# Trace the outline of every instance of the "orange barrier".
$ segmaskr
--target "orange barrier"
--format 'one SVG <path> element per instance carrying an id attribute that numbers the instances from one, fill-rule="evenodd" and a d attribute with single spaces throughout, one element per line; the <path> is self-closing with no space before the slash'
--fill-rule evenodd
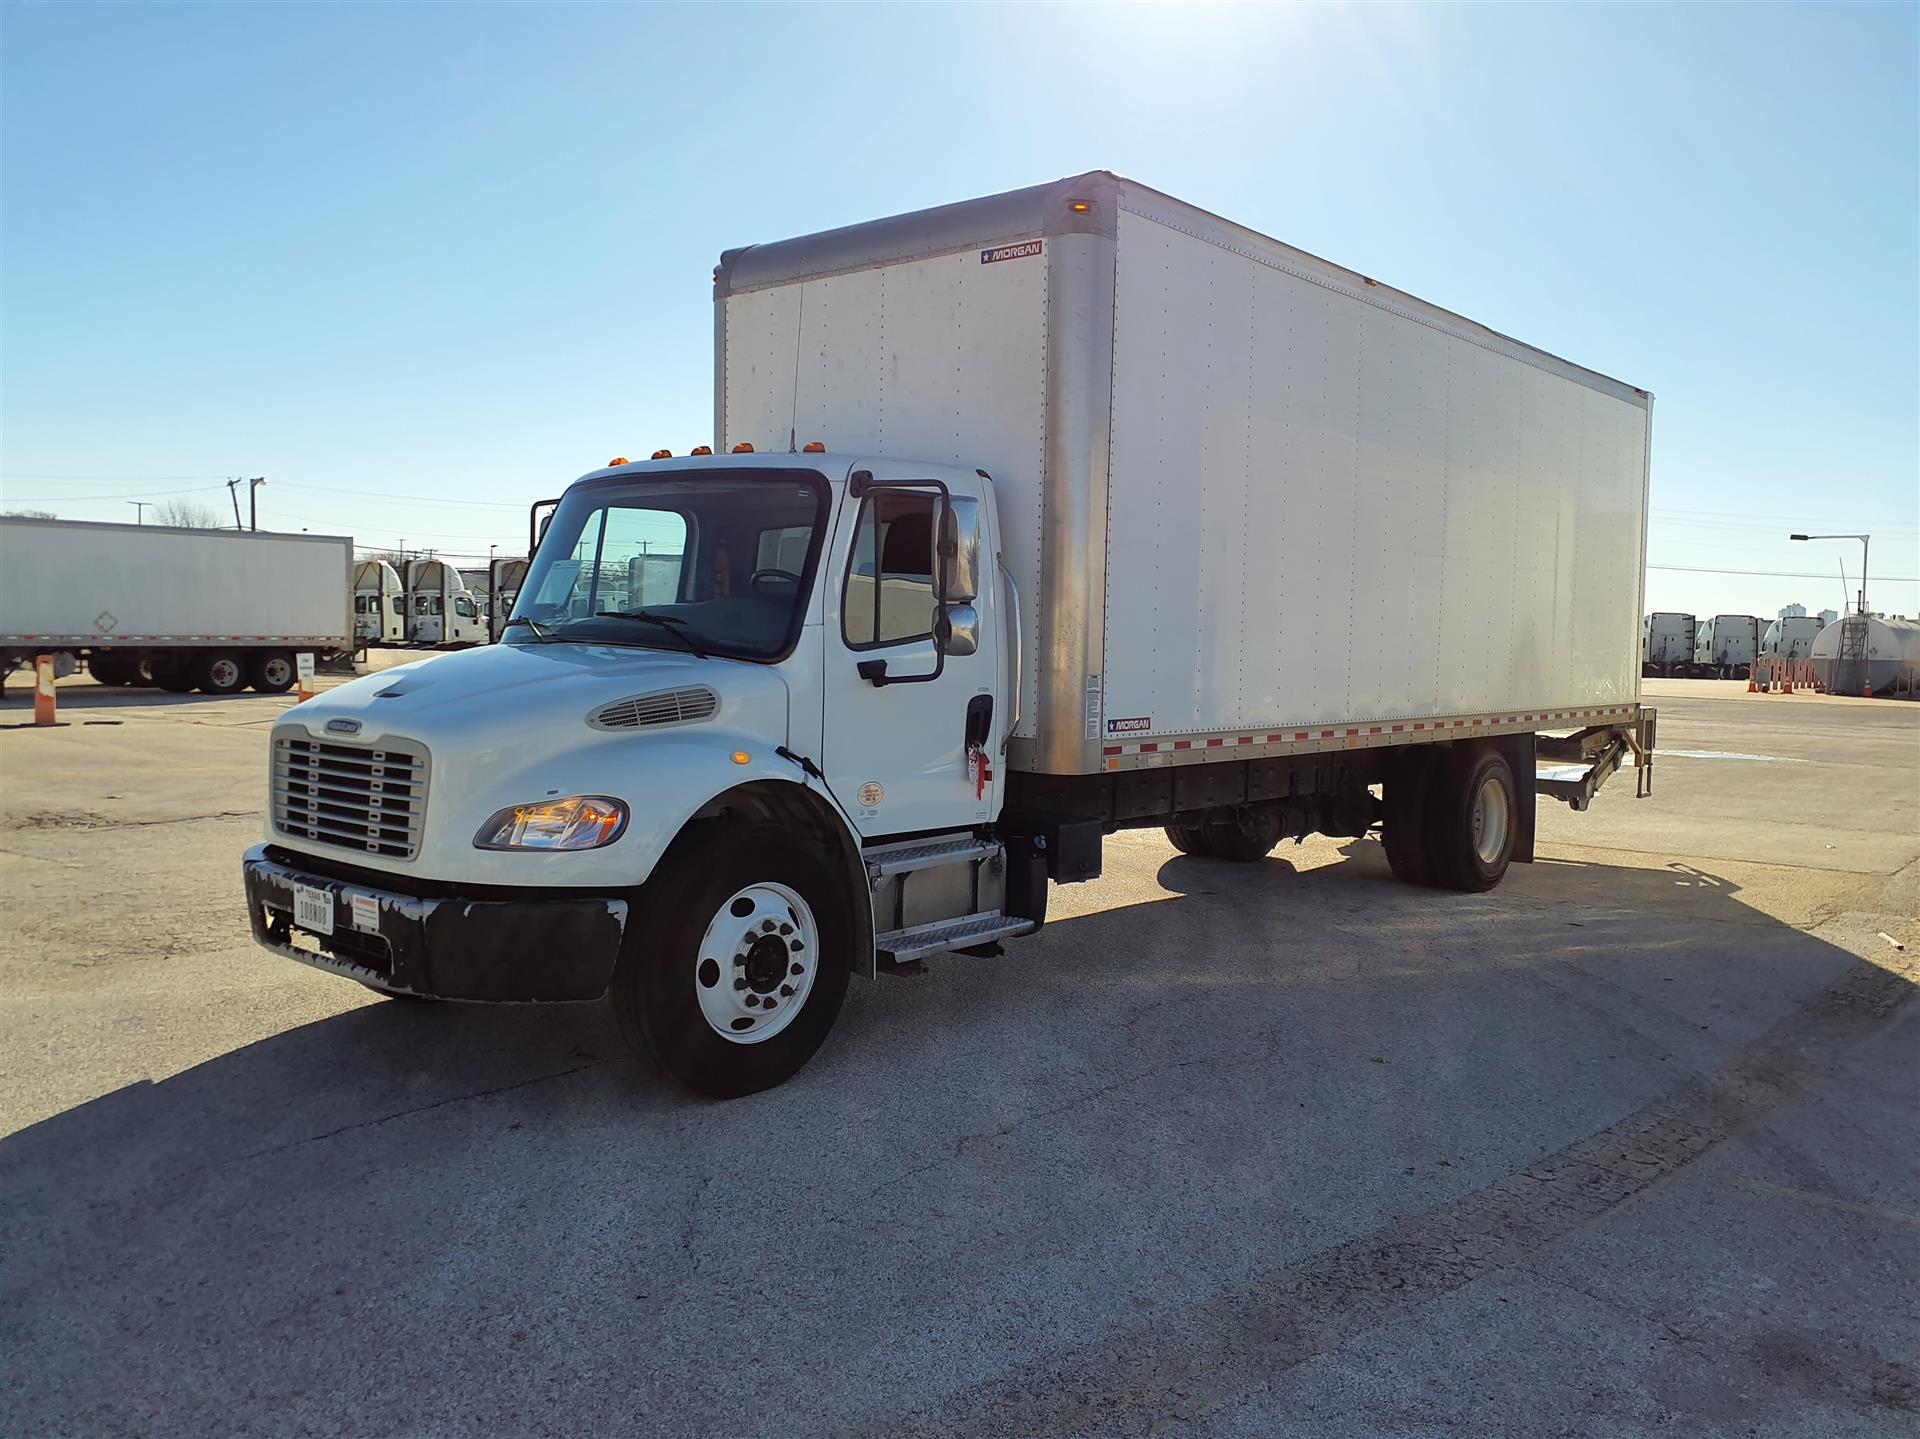
<path id="1" fill-rule="evenodd" d="M 52 655 L 40 654 L 35 659 L 34 725 L 39 726 L 50 726 L 56 723 L 55 681 Z"/>

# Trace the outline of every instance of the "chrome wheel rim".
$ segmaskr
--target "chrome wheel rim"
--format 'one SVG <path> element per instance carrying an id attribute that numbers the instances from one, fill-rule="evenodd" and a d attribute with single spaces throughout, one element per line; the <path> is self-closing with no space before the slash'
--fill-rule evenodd
<path id="1" fill-rule="evenodd" d="M 1510 827 L 1510 809 L 1508 787 L 1498 775 L 1487 775 L 1476 792 L 1472 811 L 1473 841 L 1474 850 L 1481 863 L 1491 866 L 1498 863 L 1504 854 Z"/>
<path id="2" fill-rule="evenodd" d="M 805 900 L 788 886 L 764 881 L 740 889 L 721 905 L 701 940 L 692 979 L 703 1018 L 717 1035 L 735 1044 L 754 1044 L 782 1033 L 805 1006 L 816 972 L 819 949 L 817 924 Z"/>
<path id="3" fill-rule="evenodd" d="M 277 687 L 290 683 L 293 671 L 291 663 L 283 659 L 273 658 L 264 663 L 261 670 L 262 679 L 268 686 Z"/>
<path id="4" fill-rule="evenodd" d="M 213 661 L 209 667 L 208 674 L 213 686 L 219 689 L 229 689 L 237 687 L 240 681 L 240 667 L 237 661 L 226 659 Z"/>

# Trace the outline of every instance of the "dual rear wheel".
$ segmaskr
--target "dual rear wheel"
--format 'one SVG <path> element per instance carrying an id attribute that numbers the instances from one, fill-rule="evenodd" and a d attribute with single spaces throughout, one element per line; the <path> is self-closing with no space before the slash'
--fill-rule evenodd
<path id="1" fill-rule="evenodd" d="M 1384 843 L 1390 868 L 1402 882 L 1481 893 L 1497 885 L 1511 864 L 1519 831 L 1518 791 L 1511 765 L 1497 749 L 1467 745 L 1450 750 L 1414 751 L 1401 755 L 1385 783 Z"/>

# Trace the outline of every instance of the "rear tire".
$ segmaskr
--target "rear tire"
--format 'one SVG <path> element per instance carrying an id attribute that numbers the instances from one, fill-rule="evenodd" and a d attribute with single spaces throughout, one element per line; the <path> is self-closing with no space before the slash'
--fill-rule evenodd
<path id="1" fill-rule="evenodd" d="M 194 687 L 191 661 L 183 655 L 161 656 L 152 661 L 154 683 L 165 692 L 179 694 L 190 692 Z"/>
<path id="2" fill-rule="evenodd" d="M 246 666 L 237 651 L 207 651 L 195 658 L 190 668 L 190 685 L 204 694 L 215 696 L 231 695 L 244 688 L 246 681 Z"/>
<path id="3" fill-rule="evenodd" d="M 1207 843 L 1207 831 L 1205 826 L 1182 826 L 1168 825 L 1163 828 L 1167 838 L 1176 850 L 1191 857 L 1204 858 L 1213 857 Z"/>
<path id="4" fill-rule="evenodd" d="M 264 694 L 280 694 L 291 688 L 297 676 L 295 660 L 291 652 L 280 650 L 258 651 L 250 656 L 247 667 L 248 681 L 255 691 Z"/>
<path id="5" fill-rule="evenodd" d="M 1383 786 L 1384 811 L 1382 839 L 1392 875 L 1405 884 L 1424 886 L 1434 883 L 1429 846 L 1430 815 L 1434 772 L 1445 755 L 1437 750 L 1416 749 L 1398 757 Z"/>
<path id="6" fill-rule="evenodd" d="M 1467 892 L 1485 892 L 1499 883 L 1511 863 L 1519 826 L 1517 790 L 1511 766 L 1497 750 L 1464 746 L 1454 752 L 1444 770 L 1435 776 L 1435 788 L 1429 808 L 1429 860 L 1434 884 Z"/>
<path id="7" fill-rule="evenodd" d="M 123 654 L 99 654 L 90 657 L 88 662 L 89 670 L 97 682 L 103 685 L 122 686 L 133 684 L 135 676 L 135 668 Z"/>
<path id="8" fill-rule="evenodd" d="M 1249 863 L 1264 859 L 1280 841 L 1282 827 L 1281 818 L 1277 811 L 1265 805 L 1250 805 L 1237 810 L 1233 818 L 1209 823 L 1204 833 L 1209 856 L 1230 862 Z"/>
<path id="9" fill-rule="evenodd" d="M 647 884 L 650 900 L 632 913 L 610 992 L 616 1018 L 630 1047 L 688 1090 L 716 1099 L 737 1098 L 776 1086 L 798 1072 L 820 1048 L 839 1013 L 850 974 L 855 929 L 847 890 L 820 855 L 807 851 L 793 830 L 766 823 L 715 828 L 669 853 Z"/>

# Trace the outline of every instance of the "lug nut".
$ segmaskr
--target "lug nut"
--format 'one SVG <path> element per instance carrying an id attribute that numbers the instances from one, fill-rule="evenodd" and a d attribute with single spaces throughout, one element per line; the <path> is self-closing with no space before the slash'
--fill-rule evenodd
<path id="1" fill-rule="evenodd" d="M 772 932 L 775 928 L 775 922 L 770 919 L 762 921 L 761 928 L 763 932 Z"/>
<path id="2" fill-rule="evenodd" d="M 779 933 L 782 935 L 790 935 L 794 932 L 792 925 L 783 923 L 779 927 Z"/>

